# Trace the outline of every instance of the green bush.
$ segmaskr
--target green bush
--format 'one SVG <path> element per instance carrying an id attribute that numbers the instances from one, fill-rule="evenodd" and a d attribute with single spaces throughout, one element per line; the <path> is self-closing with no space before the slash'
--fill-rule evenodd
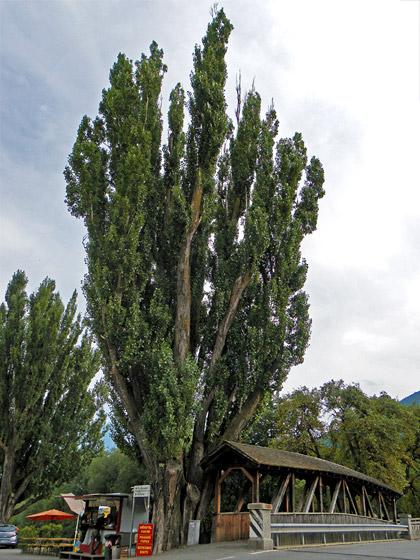
<path id="1" fill-rule="evenodd" d="M 33 525 L 27 525 L 19 530 L 19 539 L 34 538 L 38 537 L 39 535 L 39 528 Z"/>
<path id="2" fill-rule="evenodd" d="M 63 525 L 56 523 L 47 523 L 49 524 L 42 525 L 39 530 L 39 536 L 45 538 L 55 538 L 62 537 L 63 535 Z"/>

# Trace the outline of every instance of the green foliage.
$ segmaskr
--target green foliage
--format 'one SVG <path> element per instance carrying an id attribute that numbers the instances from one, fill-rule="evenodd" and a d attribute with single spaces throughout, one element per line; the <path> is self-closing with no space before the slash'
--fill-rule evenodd
<path id="1" fill-rule="evenodd" d="M 175 460 L 184 471 L 182 479 L 200 488 L 203 478 L 199 462 L 211 445 L 225 437 L 236 438 L 266 395 L 280 387 L 292 366 L 302 362 L 310 334 L 309 303 L 303 290 L 307 267 L 299 252 L 304 236 L 316 228 L 318 201 L 323 195 L 323 167 L 315 157 L 309 161 L 302 137 L 298 132 L 291 138 L 279 139 L 277 115 L 272 106 L 262 117 L 260 96 L 253 88 L 239 101 L 236 130 L 226 113 L 225 86 L 227 74 L 225 55 L 232 26 L 222 9 L 214 11 L 201 45 L 195 46 L 189 94 L 178 83 L 170 94 L 167 144 L 161 148 L 162 117 L 159 98 L 164 72 L 163 53 L 154 42 L 136 64 L 120 54 L 110 73 L 110 86 L 103 91 L 98 117 L 82 119 L 65 174 L 69 212 L 84 221 L 88 234 L 86 245 L 88 272 L 84 284 L 90 323 L 104 358 L 104 373 L 111 386 L 110 399 L 113 421 L 113 437 L 121 448 L 144 461 L 151 479 L 157 482 L 159 469 Z"/>
<path id="2" fill-rule="evenodd" d="M 33 502 L 17 514 L 12 516 L 10 520 L 13 523 L 21 529 L 35 529 L 39 535 L 40 523 L 26 519 L 26 516 L 32 514 L 53 509 L 57 509 L 61 511 L 69 511 L 62 498 L 58 497 L 63 490 L 63 486 L 52 488 L 50 496 Z M 71 534 L 71 529 L 74 529 L 74 521 L 71 520 L 67 521 L 63 521 L 63 525 L 68 534 Z M 71 492 L 75 487 L 69 486 L 70 489 L 65 491 Z M 70 533 L 67 531 L 70 527 Z M 19 535 L 22 536 L 20 531 Z"/>
<path id="3" fill-rule="evenodd" d="M 26 546 L 25 539 L 34 539 L 38 537 L 43 538 L 63 538 L 75 535 L 74 534 L 74 522 L 72 522 L 72 526 L 64 527 L 61 523 L 51 522 L 43 525 L 35 524 L 26 525 L 20 528 L 19 532 L 20 546 L 25 549 Z"/>
<path id="4" fill-rule="evenodd" d="M 135 460 L 125 455 L 118 448 L 108 452 L 102 452 L 92 459 L 86 466 L 82 465 L 80 471 L 68 482 L 53 489 L 49 497 L 35 502 L 18 514 L 12 517 L 10 521 L 29 532 L 33 530 L 39 533 L 39 523 L 27 520 L 25 516 L 51 509 L 68 510 L 60 494 L 73 493 L 77 495 L 100 492 L 107 493 L 118 492 L 129 493 L 133 485 L 138 484 L 148 483 L 144 468 Z M 63 521 L 63 530 L 60 536 L 72 536 L 74 532 L 74 521 Z"/>
<path id="5" fill-rule="evenodd" d="M 103 391 L 100 386 L 90 391 L 89 386 L 99 367 L 98 353 L 93 350 L 91 338 L 83 327 L 80 316 L 76 316 L 76 292 L 65 309 L 52 279 L 45 279 L 37 291 L 28 297 L 25 290 L 27 279 L 21 270 L 14 274 L 7 289 L 5 302 L 0 306 L 0 459 L 1 469 L 0 514 L 5 520 L 10 516 L 16 503 L 34 499 L 49 492 L 54 485 L 71 478 L 85 461 L 89 461 L 101 446 L 100 440 L 103 417 L 101 410 Z"/>
<path id="6" fill-rule="evenodd" d="M 40 536 L 40 527 L 37 527 L 33 525 L 28 525 L 21 528 L 20 527 L 19 534 L 19 538 L 22 539 L 28 539 L 26 538 L 32 539 L 37 537 Z"/>
<path id="7" fill-rule="evenodd" d="M 51 522 L 40 526 L 39 531 L 39 536 L 45 538 L 57 538 L 63 536 L 63 525 L 59 523 Z"/>
<path id="8" fill-rule="evenodd" d="M 88 467 L 73 482 L 74 485 L 81 485 L 81 492 L 91 493 L 95 493 L 99 492 L 108 493 L 116 492 L 129 493 L 134 485 L 147 483 L 145 469 L 134 460 L 129 458 L 116 448 L 110 452 L 102 454 L 94 458 Z"/>
<path id="9" fill-rule="evenodd" d="M 400 505 L 400 511 L 407 510 L 418 512 L 419 493 L 420 453 L 420 407 L 405 407 L 384 393 L 369 398 L 356 384 L 345 385 L 343 381 L 330 381 L 318 389 L 300 388 L 285 396 L 266 403 L 266 408 L 246 434 L 246 439 L 251 442 L 280 448 L 315 456 L 345 465 L 376 478 L 405 493 Z M 267 439 L 268 428 L 270 432 Z"/>

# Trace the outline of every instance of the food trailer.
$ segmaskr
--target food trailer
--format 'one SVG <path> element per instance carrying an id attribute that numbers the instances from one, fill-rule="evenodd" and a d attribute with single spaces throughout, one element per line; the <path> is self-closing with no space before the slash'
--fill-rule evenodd
<path id="1" fill-rule="evenodd" d="M 106 541 L 111 541 L 115 545 L 126 546 L 130 545 L 130 532 L 132 531 L 132 542 L 134 542 L 137 529 L 139 523 L 149 523 L 149 498 L 134 498 L 134 509 L 133 505 L 133 495 L 122 493 L 94 493 L 75 497 L 85 502 L 84 512 L 80 517 L 78 526 L 79 539 L 74 551 L 59 555 L 68 558 L 92 558 L 104 556 L 104 549 Z"/>

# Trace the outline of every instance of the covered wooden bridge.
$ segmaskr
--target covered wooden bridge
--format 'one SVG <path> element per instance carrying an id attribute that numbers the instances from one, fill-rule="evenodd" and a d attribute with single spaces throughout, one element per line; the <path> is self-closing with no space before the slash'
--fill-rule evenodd
<path id="1" fill-rule="evenodd" d="M 248 503 L 264 502 L 272 505 L 272 523 L 311 523 L 336 525 L 349 523 L 358 524 L 395 524 L 397 520 L 396 501 L 400 495 L 396 490 L 378 480 L 349 468 L 321 459 L 292 452 L 234 442 L 225 441 L 202 462 L 203 468 L 214 473 L 215 483 L 213 541 L 249 539 L 249 514 L 246 509 Z"/>

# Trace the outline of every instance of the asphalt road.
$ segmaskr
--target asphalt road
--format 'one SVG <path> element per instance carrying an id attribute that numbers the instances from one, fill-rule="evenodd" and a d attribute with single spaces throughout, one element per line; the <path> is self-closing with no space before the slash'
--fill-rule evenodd
<path id="1" fill-rule="evenodd" d="M 8 549 L 0 548 L 0 560 L 52 560 L 54 557 L 42 555 L 23 554 L 21 550 L 17 549 L 16 550 L 12 549 Z"/>
<path id="2" fill-rule="evenodd" d="M 160 560 L 374 560 L 420 560 L 420 541 L 395 541 L 391 542 L 383 542 L 333 546 L 321 546 L 270 551 L 251 551 L 245 543 L 223 543 L 216 545 L 204 545 L 180 549 L 159 555 Z"/>
<path id="3" fill-rule="evenodd" d="M 287 549 L 271 551 L 252 551 L 244 543 L 226 543 L 215 545 L 203 545 L 195 547 L 189 547 L 172 551 L 159 555 L 160 560 L 376 560 L 420 560 L 420 541 L 394 541 L 392 542 L 369 543 L 361 544 L 336 546 L 312 547 L 293 549 Z M 19 550 L 0 549 L 0 560 L 51 560 L 52 556 L 43 556 L 24 554 Z"/>
<path id="4" fill-rule="evenodd" d="M 43 560 L 52 559 L 52 557 L 42 556 L 36 556 L 27 554 L 23 554 L 20 550 L 0 548 L 0 559 L 3 560 L 35 560 L 35 559 L 39 560 Z"/>

